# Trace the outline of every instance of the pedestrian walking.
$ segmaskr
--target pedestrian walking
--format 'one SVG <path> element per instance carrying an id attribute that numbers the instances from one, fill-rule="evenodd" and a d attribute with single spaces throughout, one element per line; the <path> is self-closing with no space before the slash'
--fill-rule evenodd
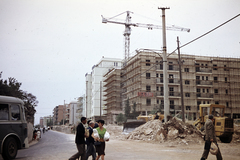
<path id="1" fill-rule="evenodd" d="M 87 148 L 86 155 L 86 160 L 88 160 L 89 156 L 93 155 L 92 156 L 92 159 L 95 160 L 96 160 L 96 152 L 94 144 L 94 138 L 91 136 L 93 132 L 93 128 L 95 124 L 94 121 L 90 121 L 88 125 L 90 126 L 87 128 L 89 131 L 89 135 L 91 135 L 87 138 L 86 139 Z"/>
<path id="2" fill-rule="evenodd" d="M 106 132 L 106 130 L 103 126 L 104 124 L 104 120 L 98 120 L 97 123 L 98 121 L 98 126 L 100 127 L 96 128 L 97 132 L 98 132 L 99 138 L 94 136 L 94 134 L 92 134 L 92 136 L 95 140 L 97 142 L 102 142 L 97 145 L 95 145 L 96 151 L 98 154 L 96 160 L 98 160 L 101 156 L 101 160 L 104 160 L 105 152 L 105 143 L 104 136 Z M 109 139 L 105 140 L 108 141 L 109 141 Z"/>
<path id="3" fill-rule="evenodd" d="M 217 145 L 218 149 L 218 151 L 216 155 L 217 160 L 222 160 L 222 156 L 219 148 L 217 144 L 217 141 L 215 131 L 215 127 L 213 123 L 214 119 L 213 115 L 209 115 L 209 116 L 204 126 L 206 136 L 205 134 L 205 144 L 204 149 L 201 160 L 206 160 L 208 156 L 210 150 L 211 144 L 211 143 L 215 143 Z"/>
<path id="4" fill-rule="evenodd" d="M 86 160 L 85 142 L 85 137 L 86 137 L 84 124 L 86 124 L 86 117 L 82 117 L 81 120 L 82 121 L 78 124 L 77 129 L 77 131 L 75 139 L 76 147 L 77 145 L 78 152 L 68 159 L 70 160 L 74 160 L 79 159 L 80 155 L 81 156 L 81 160 Z"/>

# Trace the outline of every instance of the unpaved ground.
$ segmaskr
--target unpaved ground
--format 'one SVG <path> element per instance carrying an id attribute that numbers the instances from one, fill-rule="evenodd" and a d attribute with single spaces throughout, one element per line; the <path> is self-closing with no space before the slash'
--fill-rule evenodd
<path id="1" fill-rule="evenodd" d="M 177 145 L 174 145 L 170 143 L 155 143 L 155 144 L 142 141 L 130 140 L 117 140 L 111 139 L 110 141 L 106 143 L 106 154 L 105 159 L 108 160 L 164 160 L 196 160 L 200 159 L 203 151 L 204 144 Z M 219 143 L 219 146 L 224 160 L 239 160 L 240 158 L 240 145 L 238 144 L 227 144 Z M 210 154 L 208 158 L 208 160 L 214 160 L 217 158 L 216 157 Z"/>
<path id="2" fill-rule="evenodd" d="M 170 129 L 168 128 L 168 132 L 166 137 L 162 139 L 157 136 L 164 132 L 162 128 L 157 126 L 158 122 L 154 121 L 145 125 L 135 129 L 135 130 L 128 134 L 123 134 L 122 132 L 123 126 L 111 125 L 105 126 L 111 136 L 110 141 L 106 143 L 106 159 L 123 160 L 132 160 L 136 159 L 141 160 L 157 159 L 168 160 L 189 160 L 200 159 L 203 151 L 204 146 L 204 142 L 198 132 L 197 132 L 188 125 L 184 126 L 179 130 L 184 129 L 181 133 L 176 130 L 176 126 L 170 125 Z M 236 131 L 234 135 L 232 143 L 222 143 L 218 141 L 219 146 L 224 160 L 240 160 L 240 134 Z M 209 153 L 208 160 L 214 160 L 217 158 Z M 187 133 L 190 128 L 191 133 Z M 158 132 L 154 131 L 158 129 Z M 179 126 L 177 124 L 177 129 Z"/>

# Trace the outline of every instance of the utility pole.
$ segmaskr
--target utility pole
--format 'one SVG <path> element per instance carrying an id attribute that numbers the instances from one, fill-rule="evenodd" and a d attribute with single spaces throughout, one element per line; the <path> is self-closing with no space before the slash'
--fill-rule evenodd
<path id="1" fill-rule="evenodd" d="M 166 122 L 168 121 L 167 116 L 169 116 L 170 113 L 169 108 L 169 96 L 168 79 L 168 75 L 167 66 L 168 68 L 167 61 L 167 54 L 166 37 L 166 31 L 165 14 L 165 10 L 167 9 L 171 9 L 169 8 L 157 8 L 162 10 L 162 28 L 163 44 L 163 69 L 164 91 L 164 121 Z"/>
<path id="2" fill-rule="evenodd" d="M 181 98 L 181 102 L 182 116 L 182 121 L 185 122 L 185 113 L 184 106 L 183 91 L 182 77 L 181 66 L 182 63 L 180 55 L 179 41 L 179 37 L 177 37 L 177 41 L 178 55 L 179 70 L 180 80 L 180 84 Z"/>

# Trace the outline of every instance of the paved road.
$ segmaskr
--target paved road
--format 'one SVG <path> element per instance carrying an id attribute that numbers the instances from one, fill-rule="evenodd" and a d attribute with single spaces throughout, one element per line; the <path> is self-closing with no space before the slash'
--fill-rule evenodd
<path id="1" fill-rule="evenodd" d="M 169 143 L 161 144 L 156 144 L 148 143 L 140 141 L 123 141 L 111 139 L 106 144 L 106 153 L 105 160 L 187 160 L 200 159 L 203 149 L 203 144 L 201 145 L 197 144 L 188 146 L 184 145 L 180 146 L 174 146 Z M 39 142 L 31 146 L 29 149 L 19 150 L 16 159 L 19 160 L 66 160 L 70 157 L 77 152 L 77 150 L 74 141 L 76 136 L 72 134 L 66 134 L 55 131 L 50 130 L 43 135 Z M 234 144 L 219 144 L 224 159 L 229 160 L 240 160 L 240 145 Z M 208 160 L 216 160 L 215 156 L 210 155 Z M 91 157 L 88 159 L 91 160 Z"/>
<path id="2" fill-rule="evenodd" d="M 66 160 L 73 154 L 77 151 L 74 141 L 75 139 L 75 135 L 71 134 L 66 134 L 50 130 L 49 131 L 44 133 L 38 143 L 34 144 L 30 148 L 22 150 L 19 150 L 18 154 L 16 158 L 16 159 L 21 160 Z"/>

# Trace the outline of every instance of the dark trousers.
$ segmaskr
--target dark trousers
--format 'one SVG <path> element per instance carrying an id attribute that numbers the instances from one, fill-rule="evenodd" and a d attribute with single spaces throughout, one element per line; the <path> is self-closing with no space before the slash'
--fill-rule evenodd
<path id="1" fill-rule="evenodd" d="M 212 142 L 210 141 L 205 141 L 204 152 L 203 150 L 202 158 L 203 160 L 208 158 L 206 157 L 208 157 L 211 145 Z M 222 156 L 219 148 L 217 144 L 218 150 L 218 152 L 216 156 L 217 160 L 222 160 Z"/>
<path id="2" fill-rule="evenodd" d="M 78 151 L 78 152 L 68 159 L 70 160 L 74 160 L 79 159 L 80 155 L 81 156 L 81 160 L 86 160 L 86 157 L 85 144 L 76 144 Z"/>
<path id="3" fill-rule="evenodd" d="M 94 147 L 93 143 L 88 143 L 90 144 L 87 144 L 86 159 L 87 160 L 88 160 L 89 156 L 92 155 L 92 159 L 95 160 L 96 158 L 96 154 L 95 145 Z"/>

